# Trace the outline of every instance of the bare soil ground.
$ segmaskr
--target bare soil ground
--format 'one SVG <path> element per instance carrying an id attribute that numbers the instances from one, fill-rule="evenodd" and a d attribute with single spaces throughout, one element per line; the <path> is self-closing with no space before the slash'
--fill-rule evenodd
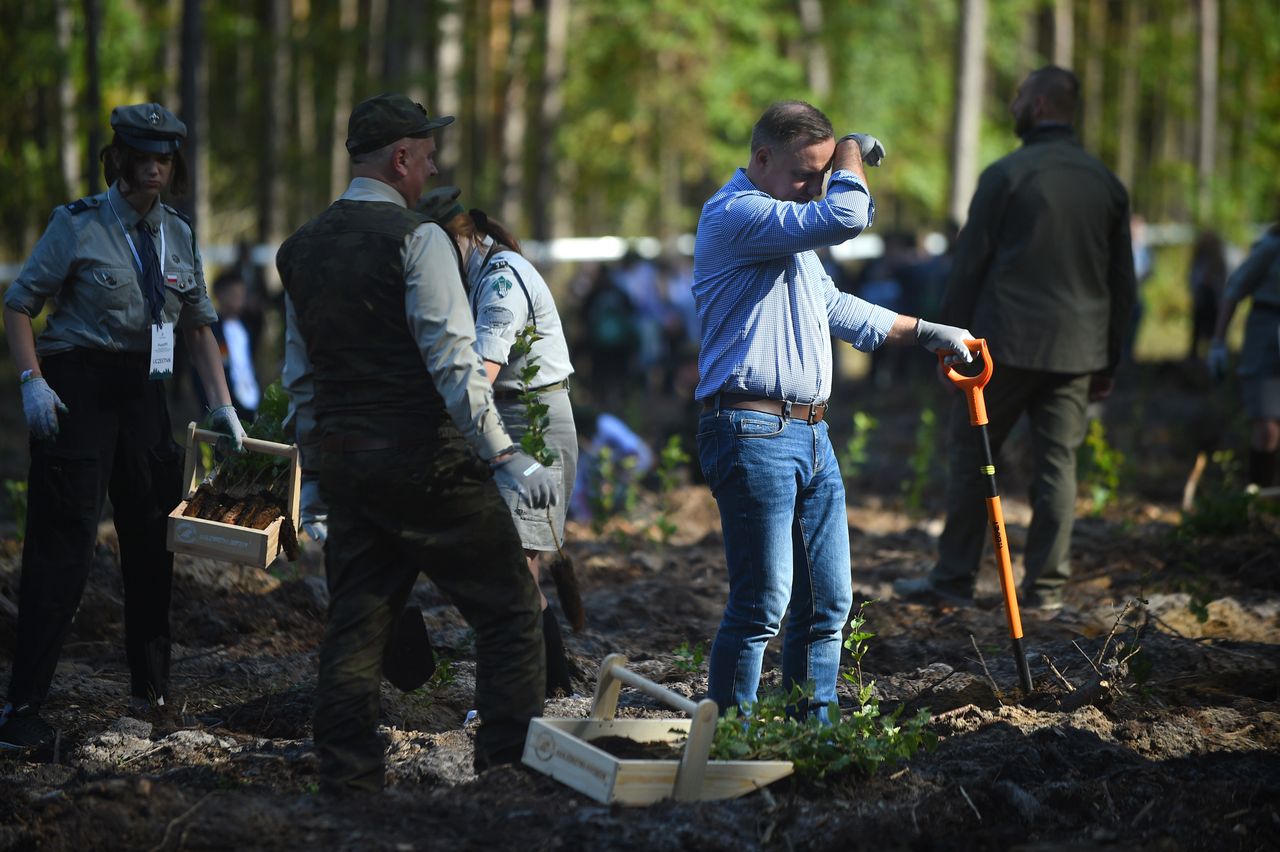
<path id="1" fill-rule="evenodd" d="M 447 674 L 412 694 L 384 686 L 382 732 L 387 744 L 388 790 L 338 801 L 319 795 L 309 736 L 324 595 L 317 553 L 263 570 L 178 556 L 174 607 L 174 700 L 170 714 L 142 719 L 128 715 L 116 543 L 109 522 L 103 526 L 92 576 L 55 680 L 47 717 L 62 730 L 55 747 L 26 759 L 0 759 L 0 850 L 15 849 L 838 849 L 1280 849 L 1280 552 L 1269 515 L 1225 539 L 1177 536 L 1177 500 L 1204 434 L 1227 446 L 1238 439 L 1192 373 L 1172 367 L 1148 370 L 1107 406 L 1107 427 L 1129 456 L 1122 499 L 1095 518 L 1083 500 L 1072 551 L 1076 572 L 1063 610 L 1051 616 L 1023 614 L 1036 691 L 1020 695 L 993 569 L 985 567 L 977 607 L 937 609 L 894 600 L 891 581 L 926 570 L 941 523 L 936 475 L 921 506 L 909 512 L 900 489 L 922 400 L 936 405 L 928 390 L 913 400 L 864 405 L 881 421 L 869 448 L 874 460 L 850 482 L 849 507 L 855 587 L 876 635 L 863 663 L 885 706 L 930 707 L 938 748 L 871 777 L 849 774 L 818 783 L 789 779 L 737 800 L 631 808 L 598 804 L 543 775 L 506 767 L 476 777 L 471 770 L 473 666 L 467 625 L 428 582 L 415 589 Z M 675 656 L 678 646 L 709 646 L 725 597 L 724 561 L 715 506 L 705 488 L 691 484 L 673 495 L 677 534 L 665 547 L 640 536 L 641 522 L 618 523 L 599 537 L 579 524 L 568 535 L 587 609 L 587 627 L 566 641 L 580 672 L 574 695 L 547 702 L 547 716 L 587 716 L 596 670 L 606 653 L 623 653 L 635 670 L 687 696 L 705 691 L 705 670 Z M 1025 451 L 1015 438 L 1000 475 L 1015 562 L 1026 533 Z M 1123 673 L 1104 671 L 1118 688 L 1083 697 L 1104 642 L 1113 661 L 1117 640 L 1141 651 Z M 0 594 L 16 599 L 19 553 L 12 539 L 0 557 Z M 675 715 L 642 695 L 624 689 L 621 715 Z M 0 668 L 12 659 L 12 623 L 0 615 Z M 1146 601 L 1117 629 L 1117 617 L 1127 603 Z M 776 684 L 778 659 L 771 651 L 764 681 Z M 859 392 L 847 389 L 845 418 L 858 404 Z"/>

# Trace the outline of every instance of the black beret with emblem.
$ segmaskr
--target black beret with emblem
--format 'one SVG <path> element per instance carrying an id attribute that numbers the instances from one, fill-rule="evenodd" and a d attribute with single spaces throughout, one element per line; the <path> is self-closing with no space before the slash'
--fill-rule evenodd
<path id="1" fill-rule="evenodd" d="M 187 134 L 186 125 L 158 102 L 115 107 L 112 111 L 109 123 L 121 142 L 139 151 L 163 154 L 176 152 Z"/>
<path id="2" fill-rule="evenodd" d="M 422 105 L 401 94 L 383 94 L 365 100 L 355 107 L 350 116 L 346 146 L 350 155 L 355 156 L 373 151 L 403 138 L 428 136 L 433 131 L 454 122 L 452 115 L 430 118 Z"/>

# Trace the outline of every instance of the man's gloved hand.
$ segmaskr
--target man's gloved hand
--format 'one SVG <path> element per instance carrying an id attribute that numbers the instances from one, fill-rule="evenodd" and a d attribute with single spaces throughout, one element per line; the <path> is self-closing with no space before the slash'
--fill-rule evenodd
<path id="1" fill-rule="evenodd" d="M 301 479 L 300 508 L 300 525 L 303 532 L 318 544 L 323 544 L 327 537 L 327 507 L 320 494 L 318 475 L 304 472 Z"/>
<path id="2" fill-rule="evenodd" d="M 930 322 L 918 318 L 916 330 L 916 341 L 933 353 L 951 353 L 944 360 L 948 364 L 973 362 L 973 356 L 965 342 L 974 336 L 966 329 Z"/>
<path id="3" fill-rule="evenodd" d="M 859 145 L 863 163 L 869 167 L 879 167 L 887 152 L 883 145 L 874 135 L 854 133 L 847 135 L 840 140 L 851 139 L 857 140 Z"/>
<path id="4" fill-rule="evenodd" d="M 211 411 L 209 417 L 211 426 L 217 431 L 226 432 L 227 438 L 218 440 L 218 449 L 224 452 L 230 452 L 242 455 L 245 451 L 243 444 L 246 434 L 233 405 L 225 404 Z"/>
<path id="5" fill-rule="evenodd" d="M 493 469 L 495 476 L 500 483 L 519 493 L 522 501 L 531 508 L 538 509 L 556 505 L 559 498 L 559 486 L 555 473 L 525 453 L 516 451 L 506 461 L 496 464 Z"/>
<path id="6" fill-rule="evenodd" d="M 69 409 L 42 377 L 32 376 L 22 382 L 21 388 L 24 412 L 31 434 L 40 440 L 56 436 L 59 430 L 58 413 L 69 413 Z"/>
<path id="7" fill-rule="evenodd" d="M 1225 380 L 1228 370 L 1229 355 L 1225 341 L 1218 339 L 1213 339 L 1210 344 L 1208 352 L 1207 365 L 1211 377 L 1216 383 Z"/>

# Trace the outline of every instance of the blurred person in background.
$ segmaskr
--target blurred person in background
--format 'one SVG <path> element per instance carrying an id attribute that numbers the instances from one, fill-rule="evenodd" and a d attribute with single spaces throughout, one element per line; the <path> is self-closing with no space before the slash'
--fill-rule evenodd
<path id="1" fill-rule="evenodd" d="M 1277 452 L 1280 448 L 1280 223 L 1272 226 L 1252 248 L 1247 258 L 1232 274 L 1226 284 L 1209 351 L 1208 362 L 1211 373 L 1217 381 L 1225 377 L 1228 366 L 1226 334 L 1237 307 L 1245 298 L 1252 298 L 1238 370 L 1241 380 L 1244 407 L 1252 423 L 1248 467 L 1249 482 L 1263 488 L 1273 486 L 1275 482 Z"/>
<path id="2" fill-rule="evenodd" d="M 54 209 L 48 227 L 5 296 L 5 330 L 20 380 L 31 450 L 27 526 L 21 572 L 17 642 L 6 704 L 0 715 L 0 749 L 25 750 L 51 742 L 55 730 L 40 716 L 63 644 L 85 588 L 106 496 L 110 495 L 119 542 L 124 593 L 126 654 L 130 671 L 130 711 L 139 714 L 164 705 L 169 697 L 170 637 L 169 611 L 174 557 L 166 548 L 166 517 L 181 499 L 181 452 L 174 440 L 162 379 L 173 374 L 174 330 L 179 329 L 212 408 L 210 423 L 230 436 L 230 448 L 241 452 L 244 432 L 230 399 L 211 325 L 217 318 L 206 291 L 200 254 L 189 219 L 159 199 L 168 189 L 180 196 L 187 188 L 187 166 L 181 151 L 187 127 L 159 103 L 118 106 L 111 112 L 112 142 L 100 152 L 108 191 Z M 51 298 L 54 306 L 37 341 L 31 323 Z"/>
<path id="3" fill-rule="evenodd" d="M 1213 336 L 1218 312 L 1227 276 L 1227 265 L 1224 242 L 1215 231 L 1206 229 L 1199 232 L 1194 244 L 1188 272 L 1188 281 L 1192 305 L 1192 323 L 1188 355 L 1189 360 L 1201 359 L 1202 342 L 1207 355 L 1207 345 Z"/>

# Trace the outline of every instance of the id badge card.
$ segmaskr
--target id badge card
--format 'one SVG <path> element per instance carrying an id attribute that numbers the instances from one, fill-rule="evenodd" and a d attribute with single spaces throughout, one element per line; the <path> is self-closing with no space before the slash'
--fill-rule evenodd
<path id="1" fill-rule="evenodd" d="M 159 325 L 151 324 L 150 380 L 161 380 L 172 376 L 174 359 L 174 331 L 172 322 L 166 322 Z"/>

